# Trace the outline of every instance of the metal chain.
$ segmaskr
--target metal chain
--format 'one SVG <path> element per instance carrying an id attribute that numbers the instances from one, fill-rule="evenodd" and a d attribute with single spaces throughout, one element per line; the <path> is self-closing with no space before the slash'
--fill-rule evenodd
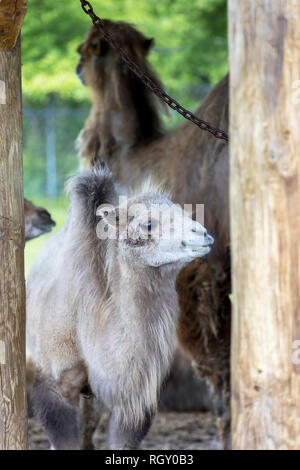
<path id="1" fill-rule="evenodd" d="M 157 96 L 169 106 L 180 114 L 185 118 L 195 124 L 201 129 L 210 133 L 215 137 L 229 142 L 229 137 L 223 130 L 213 127 L 207 122 L 198 118 L 197 116 L 182 106 L 177 101 L 172 98 L 162 89 L 155 84 L 151 78 L 147 76 L 143 70 L 131 59 L 127 53 L 115 40 L 109 31 L 107 31 L 103 20 L 96 15 L 92 6 L 89 1 L 84 0 L 80 0 L 82 8 L 87 15 L 89 15 L 93 23 L 102 34 L 104 38 L 113 48 L 115 50 L 119 52 L 122 59 L 133 73 Z"/>

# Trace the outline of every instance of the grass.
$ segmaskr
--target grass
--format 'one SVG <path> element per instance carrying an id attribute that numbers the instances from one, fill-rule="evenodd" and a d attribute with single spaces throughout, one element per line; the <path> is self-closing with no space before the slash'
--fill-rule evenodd
<path id="1" fill-rule="evenodd" d="M 57 223 L 54 229 L 51 233 L 48 233 L 37 238 L 27 242 L 25 246 L 25 275 L 26 277 L 32 265 L 38 256 L 47 241 L 53 234 L 63 226 L 67 212 L 69 201 L 65 198 L 60 198 L 55 200 L 51 200 L 46 198 L 32 198 L 32 202 L 36 205 L 43 207 L 49 211 L 53 220 Z"/>

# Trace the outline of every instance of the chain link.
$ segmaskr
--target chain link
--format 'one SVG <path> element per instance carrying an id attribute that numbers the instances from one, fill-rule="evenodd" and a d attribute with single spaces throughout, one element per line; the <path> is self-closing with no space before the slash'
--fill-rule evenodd
<path id="1" fill-rule="evenodd" d="M 133 73 L 157 96 L 171 108 L 196 125 L 201 129 L 210 133 L 216 138 L 229 142 L 229 137 L 223 130 L 213 127 L 207 122 L 199 118 L 194 114 L 182 106 L 162 89 L 155 84 L 145 73 L 129 56 L 125 50 L 121 47 L 119 45 L 109 31 L 107 31 L 103 20 L 96 15 L 90 2 L 86 0 L 80 0 L 83 11 L 88 15 L 89 15 L 93 23 L 103 36 L 106 41 L 112 46 L 114 50 L 118 51 L 122 59 Z"/>

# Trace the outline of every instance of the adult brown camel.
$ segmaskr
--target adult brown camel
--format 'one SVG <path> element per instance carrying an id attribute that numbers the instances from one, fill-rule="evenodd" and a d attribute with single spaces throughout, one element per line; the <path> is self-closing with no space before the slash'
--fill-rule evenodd
<path id="1" fill-rule="evenodd" d="M 175 286 L 176 275 L 187 262 L 208 254 L 214 241 L 202 225 L 196 222 L 181 208 L 176 205 L 155 185 L 147 185 L 124 202 L 120 200 L 112 175 L 105 166 L 99 166 L 69 181 L 70 207 L 65 225 L 49 242 L 32 268 L 27 280 L 27 341 L 36 370 L 32 396 L 34 408 L 54 448 L 59 449 L 80 449 L 85 430 L 80 418 L 80 394 L 85 387 L 89 386 L 101 412 L 103 405 L 110 410 L 108 430 L 108 448 L 121 450 L 137 448 L 148 430 L 157 407 L 157 402 L 162 383 L 169 370 L 174 351 L 179 308 Z M 168 221 L 173 220 L 171 237 Z"/>

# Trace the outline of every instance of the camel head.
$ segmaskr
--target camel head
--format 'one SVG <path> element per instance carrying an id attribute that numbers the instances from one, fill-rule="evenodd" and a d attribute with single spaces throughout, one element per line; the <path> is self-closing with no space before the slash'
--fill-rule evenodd
<path id="1" fill-rule="evenodd" d="M 180 206 L 175 204 L 164 194 L 157 192 L 145 192 L 126 200 L 122 200 L 118 207 L 100 207 L 97 211 L 100 221 L 97 227 L 98 238 L 105 238 L 109 240 L 109 246 L 115 246 L 123 260 L 128 263 L 154 267 L 167 266 L 180 267 L 196 258 L 204 256 L 209 252 L 214 241 L 205 228 L 198 222 L 193 220 Z"/>
<path id="2" fill-rule="evenodd" d="M 26 199 L 24 199 L 24 206 L 25 228 L 25 241 L 27 241 L 37 237 L 43 234 L 43 233 L 50 232 L 55 225 L 55 223 L 52 219 L 48 211 L 41 207 L 36 206 Z"/>
<path id="3" fill-rule="evenodd" d="M 123 65 L 118 52 L 113 49 L 104 39 L 102 35 L 95 26 L 92 26 L 83 43 L 78 46 L 77 51 L 80 55 L 80 59 L 76 69 L 76 73 L 84 85 L 94 88 L 98 90 L 103 86 L 106 76 L 112 79 L 111 72 L 117 67 L 122 68 L 121 72 L 127 72 L 127 66 Z M 149 39 L 139 32 L 129 24 L 122 22 L 115 22 L 108 20 L 104 20 L 106 30 L 110 32 L 119 45 L 128 53 L 131 58 L 141 65 L 145 64 L 145 60 L 154 43 L 153 38 Z"/>

